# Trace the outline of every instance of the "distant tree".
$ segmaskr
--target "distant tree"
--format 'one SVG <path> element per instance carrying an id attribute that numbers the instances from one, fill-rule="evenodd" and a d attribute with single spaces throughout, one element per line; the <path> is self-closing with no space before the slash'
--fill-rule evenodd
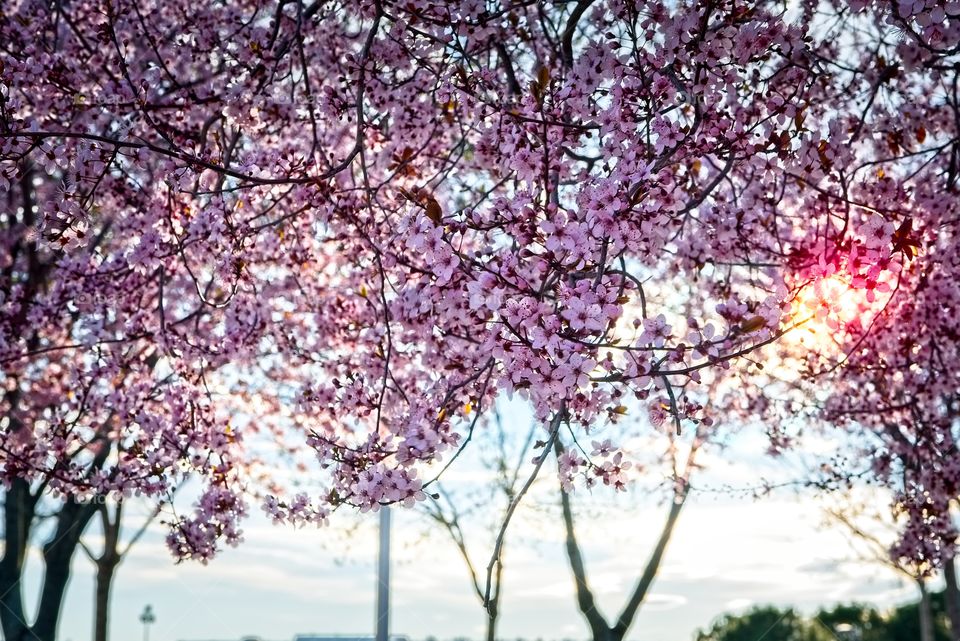
<path id="1" fill-rule="evenodd" d="M 842 641 L 849 639 L 857 641 L 915 641 L 922 637 L 921 600 L 896 607 L 885 615 L 871 606 L 861 604 L 847 604 L 821 610 L 814 615 L 812 622 L 821 625 Z M 930 633 L 933 641 L 952 641 L 948 619 L 945 612 L 945 592 L 930 593 L 928 601 L 930 609 Z"/>
<path id="2" fill-rule="evenodd" d="M 466 523 L 478 515 L 481 520 L 485 518 L 490 529 L 495 529 L 506 517 L 505 513 L 514 502 L 523 481 L 522 471 L 539 426 L 535 421 L 520 445 L 518 452 L 511 451 L 510 435 L 514 431 L 506 424 L 500 411 L 493 411 L 494 422 L 489 428 L 496 436 L 492 439 L 495 445 L 483 462 L 484 468 L 491 473 L 492 480 L 478 488 L 478 492 L 470 496 L 451 490 L 449 485 L 437 481 L 430 501 L 423 503 L 425 511 L 453 542 L 468 571 L 472 588 L 485 608 L 487 618 L 485 636 L 486 641 L 494 641 L 501 604 L 504 564 L 503 540 L 501 536 L 499 557 L 487 583 L 481 570 L 477 565 L 469 544 Z"/>
<path id="3" fill-rule="evenodd" d="M 773 606 L 761 606 L 740 615 L 725 615 L 715 622 L 708 632 L 697 632 L 696 641 L 756 641 L 760 639 L 764 641 L 837 641 L 835 637 L 823 626 L 813 625 L 792 609 L 781 610 Z"/>
<path id="4" fill-rule="evenodd" d="M 641 607 L 647 598 L 662 563 L 666 550 L 690 491 L 690 475 L 696 466 L 696 457 L 705 439 L 706 428 L 700 424 L 695 431 L 685 457 L 680 457 L 675 442 L 681 437 L 668 434 L 671 445 L 667 455 L 672 474 L 668 477 L 671 488 L 666 516 L 655 543 L 621 611 L 615 620 L 610 621 L 601 613 L 588 580 L 586 562 L 577 536 L 570 486 L 562 486 L 560 491 L 562 514 L 565 533 L 565 549 L 575 582 L 577 606 L 589 626 L 593 641 L 621 641 L 626 635 Z M 622 461 L 618 455 L 602 464 L 629 467 L 629 463 Z M 604 443 L 594 443 L 592 455 L 603 455 Z M 562 452 L 558 441 L 557 450 L 561 468 L 565 465 L 562 457 L 570 455 Z M 587 463 L 584 459 L 578 466 Z"/>
<path id="5" fill-rule="evenodd" d="M 705 449 L 712 446 L 719 449 L 724 432 L 711 418 L 695 422 L 695 429 L 681 433 L 666 429 L 662 440 L 667 445 L 661 449 L 645 445 L 626 451 L 614 451 L 609 441 L 597 436 L 588 448 L 570 433 L 573 444 L 564 449 L 559 437 L 554 444 L 560 470 L 561 483 L 560 492 L 561 512 L 565 535 L 565 550 L 575 582 L 577 606 L 589 626 L 593 641 L 623 641 L 651 591 L 664 559 L 668 546 L 691 492 L 691 476 L 703 466 L 699 458 Z M 665 492 L 665 516 L 645 562 L 641 567 L 627 566 L 623 572 L 635 572 L 633 587 L 624 597 L 624 603 L 616 619 L 608 619 L 601 613 L 588 579 L 587 562 L 576 531 L 576 516 L 572 499 L 574 486 L 571 477 L 575 474 L 587 477 L 585 485 L 589 486 L 600 482 L 621 489 L 627 474 L 639 472 L 659 481 L 653 492 Z M 683 389 L 685 410 L 693 414 L 703 412 L 711 415 L 720 414 L 715 406 L 729 402 L 732 395 L 722 393 L 724 377 L 705 378 L 698 391 Z M 650 421 L 654 427 L 666 424 L 667 412 L 664 406 L 660 417 L 651 412 Z"/>
<path id="6" fill-rule="evenodd" d="M 885 614 L 873 607 L 857 603 L 836 605 L 829 609 L 821 609 L 811 617 L 804 617 L 792 609 L 780 609 L 774 606 L 758 606 L 743 614 L 727 614 L 719 618 L 708 631 L 698 631 L 694 641 L 820 641 L 917 641 L 921 636 L 920 603 L 913 602 L 898 607 Z M 930 601 L 932 608 L 932 640 L 937 641 L 955 641 L 950 633 L 945 608 L 944 591 L 933 593 Z"/>
<path id="7" fill-rule="evenodd" d="M 876 526 L 884 527 L 895 531 L 897 525 L 882 512 L 870 509 L 866 506 L 849 503 L 845 509 L 832 509 L 828 511 L 830 519 L 841 526 L 852 537 L 851 543 L 859 548 L 867 560 L 888 567 L 915 584 L 919 595 L 919 600 L 912 611 L 917 615 L 919 627 L 917 637 L 922 641 L 935 641 L 936 637 L 933 605 L 929 585 L 930 576 L 934 569 L 930 562 L 913 560 L 902 556 L 895 556 L 890 553 L 890 544 L 881 539 L 881 535 L 876 532 Z"/>
<path id="8" fill-rule="evenodd" d="M 920 612 L 921 602 L 914 602 L 896 608 L 888 615 L 885 626 L 887 637 L 882 637 L 882 641 L 914 641 L 921 637 L 917 625 L 920 620 Z M 929 598 L 931 634 L 934 641 L 955 641 L 959 637 L 951 633 L 945 606 L 945 593 L 941 591 L 930 594 Z"/>
<path id="9" fill-rule="evenodd" d="M 887 624 L 882 615 L 876 608 L 863 604 L 856 603 L 836 605 L 831 609 L 822 609 L 814 616 L 814 621 L 825 627 L 839 637 L 841 641 L 845 641 L 845 636 L 852 637 L 859 641 L 888 641 L 889 635 Z"/>
<path id="10" fill-rule="evenodd" d="M 109 637 L 108 626 L 112 588 L 117 569 L 132 547 L 143 535 L 159 513 L 159 508 L 153 510 L 140 524 L 139 528 L 123 543 L 122 538 L 122 518 L 126 502 L 122 499 L 106 500 L 98 504 L 96 510 L 98 516 L 102 541 L 101 553 L 97 554 L 82 538 L 79 544 L 96 569 L 94 597 L 94 624 L 93 641 L 107 641 Z"/>

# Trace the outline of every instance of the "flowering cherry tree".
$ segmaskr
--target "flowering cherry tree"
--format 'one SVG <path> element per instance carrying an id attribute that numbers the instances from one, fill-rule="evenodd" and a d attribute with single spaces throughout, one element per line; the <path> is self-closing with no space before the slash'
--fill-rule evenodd
<path id="1" fill-rule="evenodd" d="M 675 431 L 712 421 L 688 393 L 705 371 L 745 363 L 813 316 L 852 333 L 818 294 L 831 281 L 881 303 L 896 290 L 916 249 L 957 214 L 943 192 L 955 179 L 957 3 L 803 1 L 788 10 L 782 2 L 427 2 L 246 2 L 85 0 L 68 5 L 16 0 L 0 14 L 0 189 L 3 201 L 0 344 L 4 391 L 0 470 L 10 496 L 43 488 L 71 501 L 110 494 L 140 494 L 161 500 L 188 475 L 204 482 L 194 513 L 171 518 L 170 548 L 179 558 L 210 558 L 221 541 L 236 542 L 252 479 L 243 470 L 251 441 L 300 434 L 325 476 L 324 491 L 261 501 L 277 521 L 324 521 L 336 508 L 417 502 L 476 433 L 483 416 L 502 394 L 526 398 L 545 431 L 531 480 L 564 429 L 583 434 L 602 421 L 615 423 L 638 402 L 654 423 Z M 604 451 L 611 464 L 560 465 L 565 488 L 587 477 L 618 487 L 626 469 L 615 442 Z M 866 362 L 880 362 L 891 344 L 881 341 Z"/>
<path id="2" fill-rule="evenodd" d="M 867 269 L 859 276 L 832 261 L 818 267 L 814 287 L 820 294 L 802 293 L 798 297 L 829 329 L 803 342 L 805 390 L 817 417 L 849 429 L 857 445 L 856 452 L 845 451 L 826 464 L 832 478 L 866 478 L 892 488 L 901 537 L 891 551 L 894 563 L 934 569 L 944 564 L 953 612 L 960 612 L 954 561 L 958 529 L 951 513 L 960 494 L 958 381 L 954 370 L 960 327 L 956 316 L 960 297 L 955 270 L 960 263 L 957 238 L 958 100 L 957 88 L 960 35 L 960 7 L 955 3 L 895 3 L 889 11 L 880 3 L 857 2 L 849 14 L 839 11 L 824 39 L 835 43 L 822 63 L 840 80 L 837 87 L 861 97 L 844 111 L 844 95 L 835 96 L 830 108 L 840 118 L 838 128 L 848 140 L 848 151 L 831 158 L 831 172 L 817 187 L 825 194 L 844 194 L 836 203 L 846 231 L 848 218 L 866 210 L 873 213 L 859 229 L 861 248 L 838 246 L 834 253 Z M 793 414 L 795 402 L 775 408 Z"/>

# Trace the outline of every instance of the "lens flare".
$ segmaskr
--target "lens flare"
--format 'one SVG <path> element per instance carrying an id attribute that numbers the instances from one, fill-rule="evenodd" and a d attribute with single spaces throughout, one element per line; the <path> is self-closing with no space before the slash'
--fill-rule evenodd
<path id="1" fill-rule="evenodd" d="M 840 351 L 849 335 L 849 330 L 865 326 L 877 311 L 878 302 L 869 290 L 855 287 L 841 275 L 835 274 L 815 281 L 799 289 L 792 303 L 790 315 L 793 321 L 802 325 L 785 335 L 785 342 L 792 347 L 812 349 L 820 353 Z"/>

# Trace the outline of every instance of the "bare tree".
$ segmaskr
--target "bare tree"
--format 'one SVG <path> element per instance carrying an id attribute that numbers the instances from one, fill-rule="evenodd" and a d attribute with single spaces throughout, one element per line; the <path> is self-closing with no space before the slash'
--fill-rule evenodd
<path id="1" fill-rule="evenodd" d="M 83 540 L 79 544 L 96 568 L 94 605 L 94 630 L 93 641 L 107 641 L 110 604 L 112 585 L 117 568 L 133 546 L 143 535 L 150 524 L 160 512 L 160 505 L 153 510 L 126 544 L 121 545 L 121 524 L 125 501 L 122 499 L 109 503 L 105 501 L 98 503 L 96 511 L 100 518 L 103 541 L 102 551 L 98 556 Z"/>
<path id="2" fill-rule="evenodd" d="M 688 451 L 681 464 L 676 444 L 679 437 L 671 433 L 668 457 L 671 468 L 671 497 L 665 520 L 653 549 L 627 601 L 616 620 L 611 622 L 600 611 L 588 582 L 586 563 L 576 535 L 575 519 L 570 494 L 561 487 L 561 501 L 562 515 L 565 531 L 565 549 L 575 581 L 578 608 L 586 620 L 590 628 L 593 641 L 622 641 L 633 623 L 640 608 L 648 596 L 660 567 L 677 522 L 689 495 L 691 474 L 697 466 L 696 457 L 706 440 L 706 429 L 701 423 L 697 427 Z M 557 443 L 554 450 L 559 454 L 562 448 Z"/>
<path id="3" fill-rule="evenodd" d="M 503 541 L 501 540 L 498 561 L 490 578 L 490 589 L 488 595 L 484 573 L 479 571 L 469 547 L 465 530 L 465 521 L 474 510 L 470 501 L 464 501 L 454 496 L 448 488 L 438 481 L 434 486 L 436 492 L 424 506 L 428 514 L 450 538 L 464 562 L 474 591 L 486 611 L 486 641 L 494 641 L 501 603 L 504 565 Z M 499 411 L 495 411 L 493 425 L 496 432 L 496 446 L 484 462 L 484 467 L 493 474 L 493 483 L 489 486 L 492 496 L 488 495 L 476 502 L 484 514 L 490 514 L 489 499 L 501 502 L 502 510 L 492 511 L 497 517 L 491 522 L 495 525 L 506 521 L 508 511 L 517 497 L 522 480 L 521 473 L 538 427 L 535 423 L 531 426 L 517 453 L 511 454 L 508 434 Z"/>

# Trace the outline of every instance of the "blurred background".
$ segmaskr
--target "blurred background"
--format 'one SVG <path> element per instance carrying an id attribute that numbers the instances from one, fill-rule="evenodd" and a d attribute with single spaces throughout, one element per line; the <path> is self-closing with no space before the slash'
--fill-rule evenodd
<path id="1" fill-rule="evenodd" d="M 701 451 L 688 499 L 665 552 L 659 572 L 626 638 L 650 641 L 675 641 L 702 637 L 721 640 L 918 639 L 918 583 L 886 560 L 882 547 L 893 540 L 894 530 L 881 518 L 890 500 L 878 491 L 820 492 L 797 481 L 810 475 L 805 456 L 832 446 L 829 441 L 812 439 L 788 456 L 769 458 L 764 430 L 744 430 L 721 448 Z M 134 499 L 126 502 L 123 539 L 147 523 L 142 536 L 130 549 L 115 575 L 109 625 L 111 639 L 165 641 L 288 640 L 300 635 L 373 637 L 375 612 L 378 520 L 376 514 L 338 514 L 328 527 L 299 529 L 273 524 L 252 506 L 241 546 L 226 551 L 206 565 L 174 562 L 164 543 L 166 528 Z M 482 583 L 504 500 L 504 461 L 530 451 L 507 440 L 498 448 L 471 450 L 444 476 L 443 501 L 392 510 L 391 634 L 416 639 L 484 639 L 487 621 L 457 541 L 466 549 Z M 586 639 L 591 635 L 577 606 L 574 582 L 565 550 L 556 469 L 543 473 L 521 505 L 505 539 L 497 639 Z M 629 596 L 661 532 L 670 502 L 668 477 L 657 471 L 664 458 L 658 454 L 655 462 L 627 492 L 578 488 L 570 497 L 591 588 L 601 611 L 613 618 Z M 65 641 L 89 641 L 93 630 L 94 567 L 85 555 L 76 555 L 60 632 Z M 948 639 L 935 575 L 925 585 L 933 595 L 937 639 Z M 86 543 L 94 553 L 103 543 L 96 523 L 87 532 Z M 40 574 L 28 572 L 25 595 L 38 595 Z M 35 570 L 43 564 L 35 548 L 27 566 Z M 448 522 L 455 515 L 461 538 L 452 537 Z M 864 603 L 863 607 L 832 612 L 839 604 Z M 655 434 L 650 449 L 668 440 Z M 149 604 L 148 626 L 140 619 Z"/>

